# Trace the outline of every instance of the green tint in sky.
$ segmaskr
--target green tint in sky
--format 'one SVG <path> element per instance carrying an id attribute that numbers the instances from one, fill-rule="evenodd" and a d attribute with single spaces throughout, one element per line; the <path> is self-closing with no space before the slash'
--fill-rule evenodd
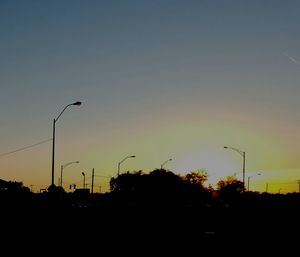
<path id="1" fill-rule="evenodd" d="M 267 181 L 288 179 L 290 184 L 286 192 L 296 190 L 300 164 L 298 158 L 300 147 L 300 104 L 299 100 L 300 58 L 299 44 L 300 3 L 296 1 L 196 1 L 190 0 L 134 1 L 0 1 L 0 82 L 1 88 L 0 101 L 1 137 L 0 154 L 52 137 L 52 119 L 56 117 L 65 105 L 78 100 L 83 102 L 81 107 L 72 106 L 63 115 L 57 124 L 56 181 L 59 176 L 59 168 L 62 163 L 79 160 L 80 164 L 66 168 L 64 180 L 66 184 L 81 181 L 81 172 L 90 173 L 93 166 L 99 176 L 97 183 L 107 189 L 108 177 L 116 175 L 118 162 L 128 155 L 137 155 L 135 159 L 126 160 L 122 165 L 123 170 L 151 170 L 160 166 L 166 159 L 173 158 L 166 167 L 179 173 L 185 173 L 191 169 L 206 168 L 213 181 L 228 174 L 240 173 L 241 158 L 235 153 L 222 149 L 223 145 L 234 146 L 247 152 L 247 173 L 264 172 L 269 176 L 260 176 L 257 190 L 264 190 L 264 185 Z M 22 152 L 0 158 L 0 178 L 23 181 L 27 185 L 32 184 L 39 188 L 50 183 L 51 169 L 51 142 Z"/>

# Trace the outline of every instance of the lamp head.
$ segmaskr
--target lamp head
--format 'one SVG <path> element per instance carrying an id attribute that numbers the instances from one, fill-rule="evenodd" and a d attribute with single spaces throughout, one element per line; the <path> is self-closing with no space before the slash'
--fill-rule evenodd
<path id="1" fill-rule="evenodd" d="M 82 175 L 85 176 L 85 174 L 86 173 L 82 172 Z"/>
<path id="2" fill-rule="evenodd" d="M 133 155 L 129 157 L 134 158 L 137 156 Z"/>
<path id="3" fill-rule="evenodd" d="M 223 147 L 226 149 L 229 147 L 225 146 Z"/>
<path id="4" fill-rule="evenodd" d="M 83 102 L 78 101 L 76 103 L 75 101 L 72 105 L 80 106 L 82 103 Z"/>

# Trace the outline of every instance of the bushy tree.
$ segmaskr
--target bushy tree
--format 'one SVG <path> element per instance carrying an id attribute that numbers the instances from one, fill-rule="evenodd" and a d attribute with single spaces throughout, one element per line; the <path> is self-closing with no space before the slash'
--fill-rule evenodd
<path id="1" fill-rule="evenodd" d="M 244 188 L 243 182 L 239 180 L 234 176 L 229 176 L 226 178 L 218 181 L 217 186 L 217 187 L 219 194 L 220 197 L 228 201 L 233 201 L 237 199 L 241 194 L 243 192 Z"/>
<path id="2" fill-rule="evenodd" d="M 185 176 L 181 176 L 173 173 L 173 172 L 162 169 L 156 169 L 147 174 L 143 174 L 142 171 L 130 173 L 131 172 L 124 173 L 115 178 L 111 179 L 110 184 L 111 192 L 115 193 L 119 200 L 122 199 L 123 203 L 151 205 L 164 206 L 199 206 L 206 203 L 209 199 L 209 191 L 205 188 L 203 184 L 207 179 L 207 173 L 204 171 L 191 172 Z"/>
<path id="3" fill-rule="evenodd" d="M 111 178 L 110 183 L 110 189 L 112 192 L 121 191 L 136 191 L 141 187 L 142 179 L 142 175 L 143 177 L 142 171 L 137 171 L 132 173 L 128 172 L 119 175 L 115 178 Z"/>
<path id="4" fill-rule="evenodd" d="M 198 186 L 202 188 L 204 188 L 204 184 L 207 180 L 208 179 L 208 175 L 206 171 L 204 170 L 198 170 L 189 173 L 184 176 L 183 175 L 183 179 L 192 185 L 194 185 Z"/>

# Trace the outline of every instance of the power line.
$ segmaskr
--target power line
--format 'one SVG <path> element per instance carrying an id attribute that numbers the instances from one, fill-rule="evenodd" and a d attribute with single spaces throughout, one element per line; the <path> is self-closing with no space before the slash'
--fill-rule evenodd
<path id="1" fill-rule="evenodd" d="M 107 178 L 112 178 L 109 176 L 105 176 L 97 175 L 93 175 L 96 177 Z"/>
<path id="2" fill-rule="evenodd" d="M 47 142 L 52 141 L 52 137 L 51 139 L 44 140 L 31 145 L 20 148 L 12 151 L 0 154 L 0 157 L 4 157 L 4 156 L 8 155 L 21 151 L 37 146 L 43 144 Z"/>

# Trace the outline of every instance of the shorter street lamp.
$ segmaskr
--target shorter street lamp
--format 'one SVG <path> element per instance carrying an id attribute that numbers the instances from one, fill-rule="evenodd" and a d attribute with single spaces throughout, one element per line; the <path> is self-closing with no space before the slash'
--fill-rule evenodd
<path id="1" fill-rule="evenodd" d="M 82 172 L 83 178 L 83 187 L 85 190 L 85 174 L 86 173 Z"/>
<path id="2" fill-rule="evenodd" d="M 126 159 L 130 158 L 134 158 L 137 156 L 131 155 L 133 156 L 128 156 L 126 157 L 118 163 L 118 177 L 120 173 L 120 167 L 121 163 L 125 161 Z"/>
<path id="3" fill-rule="evenodd" d="M 161 171 L 163 168 L 163 166 L 168 162 L 173 160 L 171 158 L 165 161 L 165 162 L 161 164 Z"/>
<path id="4" fill-rule="evenodd" d="M 79 161 L 74 161 L 72 162 L 71 162 L 61 165 L 61 173 L 60 186 L 63 187 L 63 181 L 62 183 L 63 179 L 63 169 L 72 164 L 77 163 L 78 165 Z"/>
<path id="5" fill-rule="evenodd" d="M 250 192 L 250 179 L 255 175 L 251 176 L 248 176 L 248 182 L 247 189 L 248 187 L 248 192 Z M 261 175 L 261 173 L 257 173 L 256 175 Z"/>

